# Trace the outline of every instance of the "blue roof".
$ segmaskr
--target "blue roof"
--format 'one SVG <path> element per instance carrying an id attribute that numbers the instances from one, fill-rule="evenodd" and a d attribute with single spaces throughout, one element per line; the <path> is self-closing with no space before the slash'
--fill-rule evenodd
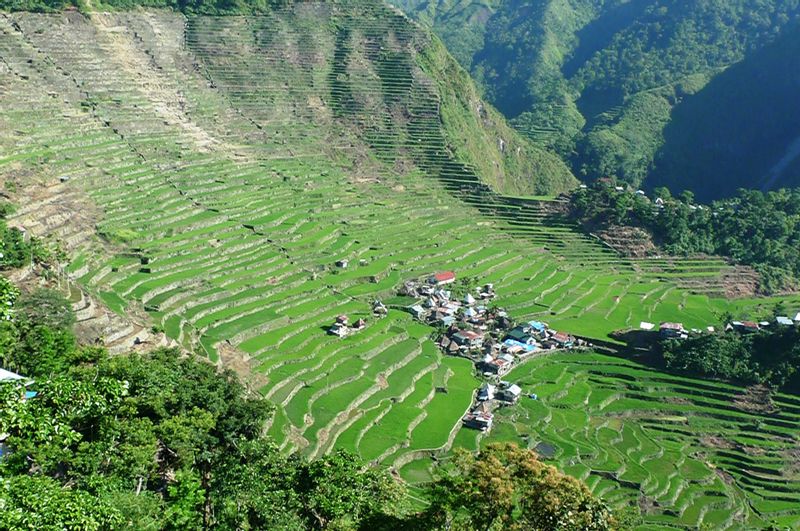
<path id="1" fill-rule="evenodd" d="M 537 321 L 531 321 L 527 324 L 535 330 L 539 332 L 542 332 L 546 330 L 546 326 L 544 323 Z"/>
<path id="2" fill-rule="evenodd" d="M 31 399 L 36 397 L 38 393 L 35 391 L 26 391 L 25 394 L 25 399 Z"/>
<path id="3" fill-rule="evenodd" d="M 521 347 L 528 352 L 532 352 L 536 350 L 536 346 L 525 343 L 520 342 L 513 339 L 507 339 L 502 343 L 509 347 Z"/>

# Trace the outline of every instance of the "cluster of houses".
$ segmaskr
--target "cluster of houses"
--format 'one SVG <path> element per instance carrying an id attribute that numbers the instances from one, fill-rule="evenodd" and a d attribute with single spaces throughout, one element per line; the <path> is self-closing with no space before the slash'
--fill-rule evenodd
<path id="1" fill-rule="evenodd" d="M 362 330 L 366 327 L 366 322 L 363 318 L 358 320 L 351 326 L 349 323 L 349 317 L 346 315 L 339 315 L 333 324 L 329 327 L 328 332 L 343 339 L 352 333 Z"/>
<path id="2" fill-rule="evenodd" d="M 796 326 L 800 325 L 800 313 L 798 313 L 792 318 L 785 316 L 776 316 L 774 322 L 770 321 L 732 321 L 725 326 L 725 331 L 733 331 L 744 334 L 755 333 L 761 330 L 775 325 L 780 326 Z M 674 322 L 663 322 L 659 325 L 658 332 L 661 338 L 666 339 L 687 339 L 690 334 L 700 334 L 706 332 L 711 333 L 715 333 L 715 327 L 709 325 L 705 330 L 695 329 L 686 329 L 682 323 Z M 656 326 L 652 323 L 642 322 L 639 328 L 649 331 L 654 331 Z"/>
<path id="3" fill-rule="evenodd" d="M 486 330 L 488 321 L 497 318 L 508 318 L 504 315 L 500 316 L 490 313 L 487 303 L 495 297 L 495 292 L 491 283 L 475 289 L 474 293 L 468 291 L 461 299 L 453 296 L 453 292 L 446 287 L 455 282 L 456 277 L 452 271 L 435 274 L 424 281 L 406 281 L 400 291 L 400 294 L 419 299 L 424 299 L 424 301 L 413 305 L 409 308 L 410 313 L 419 320 L 433 326 L 451 326 L 461 319 L 467 320 L 472 326 Z"/>
<path id="4" fill-rule="evenodd" d="M 583 342 L 565 333 L 552 330 L 545 322 L 533 321 L 515 327 L 506 311 L 487 304 L 496 296 L 493 285 L 489 284 L 462 291 L 462 295 L 456 296 L 449 286 L 455 282 L 457 276 L 451 271 L 446 271 L 421 280 L 405 282 L 400 293 L 419 300 L 407 309 L 416 319 L 432 326 L 444 329 L 438 343 L 444 353 L 470 358 L 488 380 L 495 381 L 505 375 L 521 360 L 540 350 L 568 349 L 577 346 L 582 346 Z M 488 383 L 478 392 L 477 405 L 463 418 L 464 426 L 487 431 L 491 428 L 493 417 L 492 409 L 499 405 L 515 403 L 523 391 L 518 386 L 509 382 L 502 381 L 498 383 Z"/>

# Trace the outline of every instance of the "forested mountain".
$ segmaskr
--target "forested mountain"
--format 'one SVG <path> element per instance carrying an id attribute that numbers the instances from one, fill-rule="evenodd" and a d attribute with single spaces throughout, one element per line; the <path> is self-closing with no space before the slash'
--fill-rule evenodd
<path id="1" fill-rule="evenodd" d="M 796 92 L 798 81 L 792 65 L 798 55 L 791 51 L 799 36 L 796 20 L 800 11 L 798 0 L 507 0 L 492 2 L 434 2 L 407 0 L 397 3 L 422 22 L 430 22 L 485 91 L 486 98 L 512 119 L 515 126 L 543 145 L 555 148 L 580 177 L 614 176 L 635 185 L 693 187 L 703 199 L 732 193 L 738 186 L 769 187 L 793 184 L 800 170 L 793 163 L 800 124 L 788 95 Z"/>

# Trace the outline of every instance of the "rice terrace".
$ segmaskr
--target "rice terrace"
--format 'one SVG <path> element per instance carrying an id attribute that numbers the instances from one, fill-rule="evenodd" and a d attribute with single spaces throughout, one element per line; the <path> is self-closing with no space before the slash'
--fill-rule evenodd
<path id="1" fill-rule="evenodd" d="M 791 317 L 800 310 L 800 295 L 789 291 L 769 296 L 731 291 L 748 273 L 728 259 L 712 256 L 628 255 L 585 231 L 567 215 L 565 193 L 578 188 L 578 181 L 483 102 L 476 87 L 435 36 L 396 9 L 377 1 L 344 0 L 335 2 L 297 2 L 246 15 L 210 16 L 155 9 L 0 13 L 0 194 L 18 206 L 7 222 L 44 241 L 59 242 L 66 256 L 54 274 L 83 327 L 113 353 L 159 345 L 173 345 L 236 371 L 276 407 L 267 432 L 283 452 L 318 458 L 344 448 L 407 483 L 413 504 L 425 505 L 424 488 L 459 447 L 476 451 L 492 441 L 512 441 L 537 451 L 542 460 L 581 480 L 612 507 L 634 506 L 642 513 L 637 529 L 800 529 L 800 396 L 774 389 L 763 402 L 747 399 L 754 387 L 666 371 L 626 341 L 624 331 L 639 333 L 650 324 L 679 322 L 687 333 L 723 328 L 725 319 L 772 321 L 777 304 Z M 502 341 L 518 325 L 526 330 L 501 377 L 486 372 L 480 359 L 446 339 L 472 325 L 505 352 Z M 517 385 L 522 395 L 491 407 L 492 429 L 473 429 L 463 419 L 480 406 L 479 389 L 500 379 Z M 427 279 L 448 296 L 430 306 L 458 301 L 451 310 L 464 321 L 420 318 L 411 310 L 439 292 L 402 293 L 404 282 Z M 557 176 L 547 182 L 530 176 L 546 170 Z M 547 323 L 537 336 L 529 328 L 535 323 Z M 23 269 L 15 278 L 21 283 L 32 278 Z M 492 297 L 479 297 L 491 285 Z"/>

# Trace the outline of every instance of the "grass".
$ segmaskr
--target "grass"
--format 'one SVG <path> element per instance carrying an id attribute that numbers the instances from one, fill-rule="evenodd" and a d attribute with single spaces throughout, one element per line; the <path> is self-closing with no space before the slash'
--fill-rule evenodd
<path id="1" fill-rule="evenodd" d="M 598 493 L 620 504 L 645 502 L 645 524 L 656 526 L 663 524 L 718 528 L 751 528 L 772 520 L 790 528 L 800 525 L 800 479 L 786 475 L 796 464 L 787 452 L 797 445 L 800 426 L 796 397 L 776 395 L 777 412 L 768 416 L 738 409 L 732 402 L 742 390 L 734 386 L 665 374 L 623 359 L 592 353 L 554 354 L 534 359 L 512 371 L 506 378 L 521 385 L 525 393 L 537 393 L 539 400 L 523 399 L 517 407 L 500 409 L 493 434 L 482 441 L 513 440 L 533 449 L 542 442 L 555 448 L 551 463 L 585 480 Z M 765 485 L 778 479 L 783 484 L 780 495 Z M 740 444 L 743 451 L 729 449 Z M 763 437 L 765 429 L 773 435 Z"/>
<path id="2" fill-rule="evenodd" d="M 753 315 L 775 304 L 775 300 L 725 300 L 713 288 L 684 289 L 682 280 L 721 273 L 727 266 L 718 260 L 638 261 L 621 259 L 568 225 L 548 223 L 546 200 L 502 197 L 486 187 L 463 149 L 454 155 L 448 147 L 476 118 L 459 120 L 459 133 L 445 130 L 437 109 L 467 113 L 429 76 L 447 57 L 414 57 L 415 29 L 371 3 L 342 52 L 347 64 L 336 64 L 333 25 L 318 23 L 341 6 L 311 3 L 300 10 L 259 17 L 189 18 L 166 12 L 112 14 L 124 53 L 160 68 L 97 68 L 115 62 L 113 53 L 96 41 L 90 21 L 65 22 L 58 16 L 10 15 L 22 33 L 0 19 L 0 54 L 18 75 L 1 78 L 5 90 L 0 106 L 0 149 L 9 154 L 0 172 L 72 174 L 64 193 L 92 199 L 101 211 L 96 227 L 103 233 L 137 234 L 128 246 L 112 253 L 88 244 L 80 248 L 71 271 L 81 271 L 80 283 L 118 312 L 141 302 L 167 334 L 187 347 L 201 346 L 216 363 L 220 342 L 228 343 L 248 359 L 277 411 L 269 432 L 284 449 L 314 456 L 342 446 L 389 467 L 396 466 L 407 480 L 426 481 L 432 457 L 446 457 L 452 446 L 478 449 L 480 435 L 458 427 L 479 383 L 468 360 L 444 357 L 431 342 L 433 331 L 399 310 L 413 301 L 395 294 L 403 280 L 450 269 L 496 285 L 498 303 L 520 320 L 536 318 L 591 339 L 608 340 L 608 333 L 646 321 L 681 320 L 688 328 L 717 324 L 720 314 Z M 544 399 L 503 410 L 494 437 L 532 442 L 541 430 L 559 449 L 554 461 L 615 500 L 633 499 L 637 491 L 592 471 L 602 469 L 641 484 L 640 492 L 676 510 L 649 515 L 649 522 L 692 525 L 725 512 L 715 507 L 702 514 L 695 503 L 707 494 L 695 482 L 708 482 L 734 512 L 755 522 L 743 499 L 779 519 L 790 502 L 766 480 L 740 473 L 748 488 L 719 486 L 682 433 L 713 429 L 697 423 L 717 415 L 743 429 L 727 435 L 769 449 L 770 455 L 758 459 L 770 470 L 779 450 L 716 396 L 692 396 L 694 407 L 683 411 L 652 397 L 686 393 L 680 380 L 632 389 L 630 382 L 653 375 L 640 368 L 598 359 L 583 372 L 566 361 L 538 364 L 536 390 Z M 343 340 L 327 334 L 327 328 L 340 313 L 368 319 L 366 329 Z M 256 54 L 256 35 L 288 21 L 298 30 Z M 150 96 L 155 75 L 163 98 L 173 94 L 184 113 L 165 118 Z M 380 48 L 403 50 L 399 74 L 381 64 Z M 399 116 L 384 136 L 370 135 L 371 118 Z M 773 438 L 789 437 L 787 427 L 764 418 L 760 427 Z M 99 96 L 94 114 L 82 111 L 74 82 L 86 96 Z M 393 308 L 383 320 L 371 316 L 371 301 L 377 297 Z M 714 463 L 746 462 L 742 455 L 716 457 Z M 695 490 L 685 490 L 673 475 L 684 473 Z M 351 259 L 346 271 L 333 266 L 341 258 Z M 658 416 L 635 416 L 651 410 L 659 404 Z M 176 64 L 197 64 L 199 69 L 176 68 Z M 32 111 L 11 113 L 23 103 Z M 347 90 L 358 96 L 348 104 Z M 141 271 L 144 256 L 150 272 Z"/>

